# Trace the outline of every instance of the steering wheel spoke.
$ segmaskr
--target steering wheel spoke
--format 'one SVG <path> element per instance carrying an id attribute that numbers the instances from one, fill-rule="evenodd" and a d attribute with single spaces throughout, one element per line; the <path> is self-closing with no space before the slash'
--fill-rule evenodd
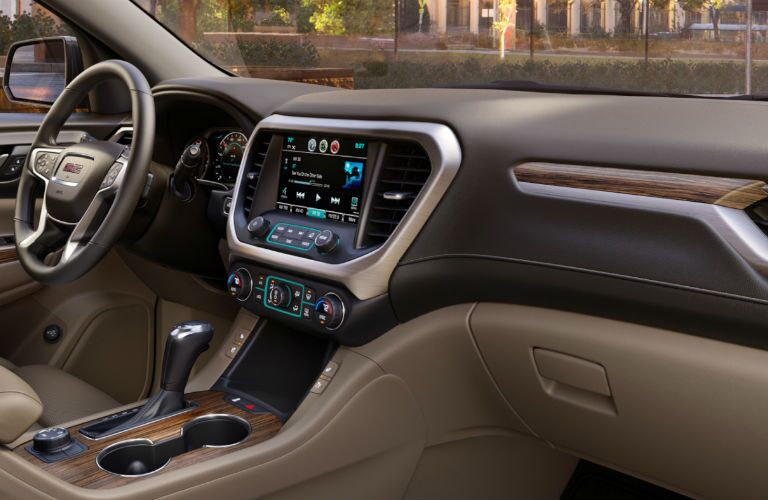
<path id="1" fill-rule="evenodd" d="M 17 243 L 18 248 L 40 256 L 44 256 L 56 250 L 66 238 L 66 232 L 53 220 L 48 215 L 44 205 L 40 215 L 39 222 L 35 230 Z"/>
<path id="2" fill-rule="evenodd" d="M 105 196 L 97 195 L 93 200 L 82 218 L 75 226 L 67 239 L 59 263 L 65 263 L 72 259 L 77 253 L 85 247 L 109 209 L 109 204 Z"/>
<path id="3" fill-rule="evenodd" d="M 65 263 L 72 259 L 89 241 L 106 216 L 110 208 L 112 200 L 119 190 L 125 176 L 127 158 L 121 155 L 109 169 L 102 182 L 98 191 L 82 217 L 74 227 L 64 246 L 60 262 Z"/>

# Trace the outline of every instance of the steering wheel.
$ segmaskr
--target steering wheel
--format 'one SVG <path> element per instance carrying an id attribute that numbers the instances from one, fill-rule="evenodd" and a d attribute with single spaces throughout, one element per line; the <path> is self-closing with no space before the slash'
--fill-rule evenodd
<path id="1" fill-rule="evenodd" d="M 14 227 L 17 253 L 22 266 L 33 279 L 46 284 L 71 282 L 91 270 L 106 254 L 122 235 L 137 205 L 144 187 L 152 154 L 155 131 L 154 101 L 148 81 L 136 67 L 124 61 L 110 60 L 93 65 L 76 77 L 64 90 L 50 108 L 35 137 L 22 172 L 15 206 Z M 131 97 L 133 136 L 130 147 L 107 141 L 84 142 L 70 146 L 58 145 L 56 140 L 65 122 L 76 108 L 98 84 L 116 77 L 128 88 Z M 45 189 L 38 223 L 35 228 L 35 193 L 41 186 Z"/>

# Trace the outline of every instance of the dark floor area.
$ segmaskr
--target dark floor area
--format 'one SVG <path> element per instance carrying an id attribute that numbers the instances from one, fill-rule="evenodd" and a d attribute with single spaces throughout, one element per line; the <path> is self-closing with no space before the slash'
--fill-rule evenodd
<path id="1" fill-rule="evenodd" d="M 684 500 L 688 498 L 647 482 L 595 464 L 581 460 L 562 495 L 560 500 L 593 500 L 600 499 L 623 500 Z"/>

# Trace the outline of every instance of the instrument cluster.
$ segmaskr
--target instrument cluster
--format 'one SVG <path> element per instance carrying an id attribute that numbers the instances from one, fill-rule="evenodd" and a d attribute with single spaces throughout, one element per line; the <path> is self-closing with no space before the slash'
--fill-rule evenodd
<path id="1" fill-rule="evenodd" d="M 244 133 L 238 130 L 214 129 L 192 138 L 187 142 L 185 148 L 192 144 L 197 144 L 203 149 L 203 159 L 202 164 L 197 174 L 197 178 L 216 182 L 228 185 L 235 184 L 248 139 Z"/>

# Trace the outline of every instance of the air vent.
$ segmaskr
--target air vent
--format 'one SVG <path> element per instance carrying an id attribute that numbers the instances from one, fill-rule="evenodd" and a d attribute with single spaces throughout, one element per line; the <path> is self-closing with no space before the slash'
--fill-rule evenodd
<path id="1" fill-rule="evenodd" d="M 418 144 L 407 142 L 387 143 L 382 165 L 374 191 L 373 199 L 365 224 L 365 232 L 363 240 L 363 246 L 371 246 L 380 244 L 386 241 L 393 233 L 406 214 L 428 179 L 431 173 L 431 168 L 429 160 L 424 150 Z"/>
<path id="2" fill-rule="evenodd" d="M 130 146 L 132 141 L 133 135 L 133 129 L 127 128 L 125 129 L 121 129 L 111 138 L 112 142 L 116 142 L 122 145 L 126 146 Z"/>
<path id="3" fill-rule="evenodd" d="M 252 206 L 258 182 L 267 154 L 268 149 L 272 138 L 272 134 L 261 134 L 256 137 L 256 148 L 253 161 L 251 168 L 245 175 L 244 182 L 245 182 L 243 208 L 246 219 L 249 216 Z"/>
<path id="4" fill-rule="evenodd" d="M 746 209 L 747 213 L 763 232 L 768 236 L 768 199 L 765 199 L 752 205 Z"/>

